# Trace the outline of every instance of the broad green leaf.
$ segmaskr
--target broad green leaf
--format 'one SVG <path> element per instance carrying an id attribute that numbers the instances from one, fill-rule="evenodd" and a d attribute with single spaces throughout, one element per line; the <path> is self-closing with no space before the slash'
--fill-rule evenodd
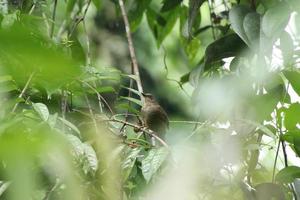
<path id="1" fill-rule="evenodd" d="M 184 0 L 164 0 L 162 8 L 161 7 L 161 12 L 164 12 L 169 11 L 173 9 L 177 6 L 181 4 L 180 3 Z"/>
<path id="2" fill-rule="evenodd" d="M 299 115 L 300 117 L 300 104 L 298 103 L 293 103 L 295 104 L 291 104 L 289 108 L 285 110 L 285 116 L 284 123 L 286 128 L 290 131 L 294 131 L 296 128 L 296 124 L 300 122 Z"/>
<path id="3" fill-rule="evenodd" d="M 296 71 L 285 70 L 287 71 L 283 71 L 284 76 L 286 77 L 292 86 L 296 93 L 300 96 L 300 72 L 295 70 Z"/>
<path id="4" fill-rule="evenodd" d="M 293 182 L 296 178 L 300 178 L 300 167 L 294 166 L 289 166 L 279 171 L 276 176 L 276 181 L 283 183 L 289 183 Z"/>
<path id="5" fill-rule="evenodd" d="M 185 46 L 185 51 L 187 55 L 189 60 L 192 61 L 195 57 L 196 56 L 198 51 L 199 51 L 201 45 L 201 41 L 199 39 L 195 37 L 196 38 L 194 38 L 189 41 L 188 42 Z"/>
<path id="6" fill-rule="evenodd" d="M 143 175 L 146 181 L 149 182 L 153 176 L 158 170 L 162 164 L 165 160 L 168 154 L 168 150 L 166 148 L 162 147 L 158 148 L 154 148 L 149 151 L 147 156 L 142 160 L 142 165 L 141 167 Z"/>
<path id="7" fill-rule="evenodd" d="M 32 105 L 35 111 L 38 113 L 40 117 L 43 121 L 47 121 L 49 117 L 49 112 L 48 108 L 45 104 L 41 103 L 33 103 L 33 105 Z"/>
<path id="8" fill-rule="evenodd" d="M 249 41 L 244 29 L 244 19 L 248 13 L 252 12 L 250 8 L 246 6 L 242 5 L 237 5 L 232 8 L 229 13 L 229 20 L 233 29 L 243 40 L 249 47 L 250 45 L 250 41 Z"/>
<path id="9" fill-rule="evenodd" d="M 205 69 L 208 69 L 210 63 L 222 60 L 223 58 L 232 57 L 237 55 L 243 51 L 246 47 L 245 43 L 235 34 L 230 34 L 219 39 L 212 43 L 206 48 L 205 55 Z"/>
<path id="10" fill-rule="evenodd" d="M 261 18 L 259 14 L 255 12 L 251 12 L 246 15 L 243 21 L 243 27 L 249 43 L 254 50 L 258 47 L 259 47 L 260 35 L 260 24 Z"/>
<path id="11" fill-rule="evenodd" d="M 127 100 L 136 104 L 142 106 L 142 104 L 141 100 L 130 97 L 124 97 L 122 96 L 119 98 Z"/>
<path id="12" fill-rule="evenodd" d="M 262 29 L 264 33 L 267 37 L 272 38 L 274 39 L 279 37 L 286 27 L 290 17 L 291 12 L 287 3 L 285 2 L 282 2 L 278 3 L 273 7 L 267 10 L 262 19 Z"/>

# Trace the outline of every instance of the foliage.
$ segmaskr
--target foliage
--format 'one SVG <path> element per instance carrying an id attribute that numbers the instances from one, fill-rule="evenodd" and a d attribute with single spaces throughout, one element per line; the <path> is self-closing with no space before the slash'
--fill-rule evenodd
<path id="1" fill-rule="evenodd" d="M 300 6 L 297 0 L 284 1 L 276 0 L 226 0 L 222 1 L 202 0 L 126 0 L 125 5 L 131 29 L 139 63 L 142 80 L 145 90 L 155 93 L 170 115 L 170 129 L 161 143 L 157 139 L 154 147 L 147 131 L 143 131 L 138 118 L 143 104 L 136 86 L 137 74 L 131 73 L 127 50 L 128 45 L 124 37 L 125 33 L 119 0 L 68 0 L 64 1 L 40 0 L 12 1 L 0 0 L 0 188 L 0 199 L 24 199 L 169 199 L 300 199 L 299 177 L 300 135 L 299 119 L 300 109 L 299 98 L 300 94 L 299 47 L 300 42 L 299 27 Z M 157 60 L 163 60 L 159 74 L 156 67 L 147 67 L 149 62 L 155 64 Z M 191 95 L 183 100 L 181 93 Z M 152 52 L 157 52 L 156 57 L 154 62 Z M 156 80 L 158 87 L 153 86 Z"/>

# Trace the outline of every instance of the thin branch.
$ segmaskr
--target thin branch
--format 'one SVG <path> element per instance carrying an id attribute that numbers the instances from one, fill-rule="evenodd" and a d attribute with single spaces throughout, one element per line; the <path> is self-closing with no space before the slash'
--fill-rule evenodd
<path id="1" fill-rule="evenodd" d="M 35 73 L 36 72 L 32 72 L 27 81 L 24 87 L 18 97 L 18 98 L 22 98 L 28 88 L 31 81 Z M 14 106 L 11 112 L 15 112 L 15 111 L 17 108 L 19 104 L 18 101 Z"/>
<path id="2" fill-rule="evenodd" d="M 89 0 L 84 11 L 83 16 L 82 16 L 77 19 L 76 20 L 74 25 L 72 29 L 69 34 L 69 37 L 71 37 L 76 28 L 80 23 L 81 22 L 85 19 L 88 9 L 91 3 L 91 0 Z"/>
<path id="3" fill-rule="evenodd" d="M 56 13 L 57 3 L 58 0 L 54 0 L 54 4 L 52 14 L 52 21 L 51 24 L 52 22 L 51 26 L 50 33 L 50 38 L 54 37 L 53 36 L 55 24 Z"/>
<path id="4" fill-rule="evenodd" d="M 273 167 L 272 178 L 272 182 L 276 181 L 275 180 L 275 172 L 278 158 L 280 146 L 280 141 L 279 139 L 276 151 L 275 159 Z"/>
<path id="5" fill-rule="evenodd" d="M 114 114 L 114 112 L 113 111 L 106 100 L 102 96 L 93 86 L 86 82 L 81 80 L 77 80 L 80 82 L 86 85 L 95 92 L 98 98 L 98 101 L 101 101 L 102 98 L 102 100 L 107 107 L 113 116 Z"/>
<path id="6" fill-rule="evenodd" d="M 87 105 L 90 113 L 91 118 L 92 118 L 94 126 L 96 131 L 98 131 L 97 120 L 96 122 L 95 115 L 94 114 L 88 98 L 86 94 L 84 94 Z"/>
<path id="7" fill-rule="evenodd" d="M 128 43 L 129 51 L 131 59 L 134 75 L 136 75 L 136 80 L 138 91 L 141 93 L 143 93 L 143 89 L 138 66 L 134 48 L 132 39 L 131 34 L 130 27 L 124 4 L 123 0 L 119 0 L 119 3 L 123 19 L 125 27 L 126 35 Z M 142 101 L 144 100 L 143 96 L 141 96 Z"/>
<path id="8" fill-rule="evenodd" d="M 143 132 L 149 135 L 154 138 L 158 141 L 164 146 L 167 148 L 169 148 L 168 144 L 162 139 L 158 136 L 157 135 L 155 132 L 149 129 L 146 129 L 145 127 L 133 124 L 126 121 L 121 120 L 117 119 L 112 119 L 108 120 L 101 120 L 104 121 L 109 121 L 116 122 L 120 123 L 125 124 L 134 128 L 142 130 Z"/>

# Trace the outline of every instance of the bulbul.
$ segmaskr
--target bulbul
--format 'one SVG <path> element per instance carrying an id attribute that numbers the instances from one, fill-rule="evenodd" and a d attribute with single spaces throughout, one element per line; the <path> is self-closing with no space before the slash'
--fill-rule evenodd
<path id="1" fill-rule="evenodd" d="M 147 93 L 141 93 L 144 97 L 144 103 L 141 109 L 141 115 L 145 126 L 156 133 L 160 138 L 164 139 L 166 131 L 169 127 L 169 122 L 167 114 L 165 111 L 159 104 L 151 94 Z"/>

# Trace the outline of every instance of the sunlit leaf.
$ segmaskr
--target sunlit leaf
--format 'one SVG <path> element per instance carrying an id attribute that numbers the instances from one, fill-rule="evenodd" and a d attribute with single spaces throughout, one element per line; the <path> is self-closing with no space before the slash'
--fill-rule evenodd
<path id="1" fill-rule="evenodd" d="M 289 20 L 290 14 L 291 13 L 289 7 L 286 2 L 279 2 L 273 7 L 267 10 L 267 11 L 263 17 L 262 20 L 262 29 L 266 36 L 270 38 L 275 38 L 279 37 L 282 31 L 284 31 L 285 27 L 286 27 Z"/>

